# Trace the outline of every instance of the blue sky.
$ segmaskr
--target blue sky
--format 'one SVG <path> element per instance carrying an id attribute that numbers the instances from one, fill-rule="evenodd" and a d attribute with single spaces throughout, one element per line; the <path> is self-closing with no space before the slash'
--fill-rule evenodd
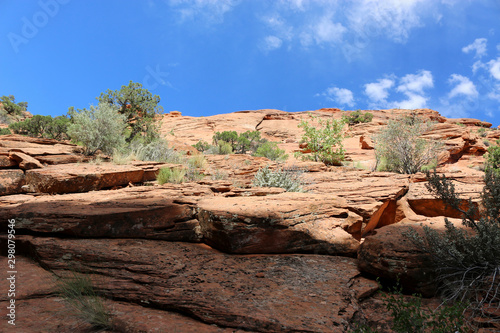
<path id="1" fill-rule="evenodd" d="M 96 103 L 95 97 L 107 89 L 118 89 L 132 80 L 141 83 L 153 93 L 159 95 L 165 111 L 178 110 L 185 115 L 202 116 L 245 110 L 272 108 L 288 111 L 312 110 L 324 107 L 337 107 L 344 110 L 431 107 L 447 117 L 471 117 L 492 122 L 496 126 L 500 124 L 500 0 L 356 0 L 347 1 L 305 0 L 167 0 L 162 1 L 116 0 L 1 0 L 0 5 L 0 95 L 15 95 L 18 101 L 27 101 L 31 113 L 57 116 L 67 112 L 68 107 L 84 108 Z"/>

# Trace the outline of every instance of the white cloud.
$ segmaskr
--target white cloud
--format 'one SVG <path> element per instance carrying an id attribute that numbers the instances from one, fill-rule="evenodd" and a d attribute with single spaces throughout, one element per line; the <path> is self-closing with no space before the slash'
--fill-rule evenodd
<path id="1" fill-rule="evenodd" d="M 423 108 L 427 107 L 427 104 L 428 98 L 422 95 L 411 93 L 407 93 L 407 99 L 402 101 L 390 103 L 391 107 L 395 108 L 406 109 L 416 109 Z"/>
<path id="2" fill-rule="evenodd" d="M 214 22 L 219 23 L 223 21 L 224 14 L 232 10 L 232 9 L 236 4 L 236 0 L 169 0 L 170 5 L 178 10 L 180 14 L 180 18 L 183 20 L 190 19 L 197 19 L 201 17 L 213 23 Z"/>
<path id="3" fill-rule="evenodd" d="M 365 94 L 374 102 L 385 102 L 389 94 L 388 90 L 394 86 L 394 80 L 385 78 L 386 79 L 379 79 L 378 82 L 374 83 L 365 84 Z"/>
<path id="4" fill-rule="evenodd" d="M 353 93 L 349 89 L 334 87 L 329 87 L 326 91 L 321 94 L 321 95 L 326 97 L 328 99 L 327 100 L 339 103 L 339 104 L 346 105 L 350 107 L 354 106 L 354 100 Z"/>
<path id="5" fill-rule="evenodd" d="M 424 89 L 433 87 L 433 77 L 431 71 L 422 70 L 417 74 L 408 74 L 400 79 L 400 84 L 397 88 L 397 91 L 405 93 L 418 93 L 422 94 Z"/>
<path id="6" fill-rule="evenodd" d="M 453 88 L 448 95 L 450 99 L 461 95 L 465 96 L 469 98 L 475 98 L 478 96 L 478 92 L 473 82 L 468 78 L 461 75 L 456 74 L 452 74 L 449 80 L 449 84 L 456 84 Z"/>
<path id="7" fill-rule="evenodd" d="M 496 60 L 492 60 L 488 62 L 490 73 L 495 79 L 500 80 L 500 58 L 499 56 Z"/>
<path id="8" fill-rule="evenodd" d="M 462 48 L 462 51 L 465 53 L 475 52 L 474 58 L 480 58 L 486 55 L 487 49 L 487 39 L 485 38 L 476 38 L 474 42 Z"/>
<path id="9" fill-rule="evenodd" d="M 416 74 L 408 74 L 400 79 L 400 83 L 396 89 L 397 91 L 402 93 L 406 95 L 406 99 L 398 102 L 393 102 L 389 103 L 390 106 L 395 108 L 410 109 L 423 108 L 427 107 L 428 96 L 427 98 L 425 95 L 424 89 L 431 88 L 434 86 L 432 73 L 430 71 L 422 70 Z"/>
<path id="10" fill-rule="evenodd" d="M 264 38 L 263 44 L 262 47 L 265 51 L 270 51 L 278 49 L 282 46 L 283 41 L 279 38 L 271 35 Z"/>

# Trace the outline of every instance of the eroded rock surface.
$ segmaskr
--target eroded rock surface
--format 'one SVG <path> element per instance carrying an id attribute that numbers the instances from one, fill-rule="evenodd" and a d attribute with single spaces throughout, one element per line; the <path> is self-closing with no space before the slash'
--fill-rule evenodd
<path id="1" fill-rule="evenodd" d="M 25 241 L 43 264 L 62 275 L 71 267 L 79 272 L 100 278 L 99 289 L 108 297 L 162 309 L 173 309 L 182 313 L 188 313 L 206 323 L 222 326 L 262 332 L 291 331 L 326 332 L 344 331 L 356 310 L 360 299 L 368 296 L 377 289 L 376 282 L 360 277 L 355 258 L 313 255 L 263 255 L 241 256 L 223 254 L 202 245 L 148 240 L 91 239 L 67 240 L 63 239 L 26 237 Z"/>

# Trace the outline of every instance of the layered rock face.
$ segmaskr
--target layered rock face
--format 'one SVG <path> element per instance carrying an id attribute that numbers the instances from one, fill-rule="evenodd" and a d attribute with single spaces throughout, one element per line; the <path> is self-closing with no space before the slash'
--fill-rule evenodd
<path id="1" fill-rule="evenodd" d="M 298 161 L 292 155 L 286 165 L 303 170 L 304 193 L 291 193 L 279 188 L 260 188 L 252 186 L 253 175 L 262 167 L 279 168 L 283 166 L 265 158 L 246 155 L 206 155 L 207 165 L 201 172 L 206 176 L 198 182 L 159 185 L 154 181 L 159 168 L 182 166 L 152 162 L 133 162 L 127 165 L 89 164 L 77 146 L 52 140 L 29 138 L 14 135 L 0 136 L 0 228 L 6 231 L 8 219 L 15 219 L 18 280 L 17 299 L 20 331 L 57 332 L 87 332 L 91 327 L 71 312 L 56 292 L 59 279 L 79 273 L 91 277 L 110 311 L 115 330 L 123 332 L 346 332 L 360 319 L 384 331 L 389 331 L 390 315 L 373 309 L 380 302 L 375 277 L 391 282 L 399 279 L 407 290 L 431 296 L 435 293 L 425 255 L 403 236 L 408 227 L 419 231 L 424 224 L 442 230 L 446 216 L 459 226 L 461 217 L 427 192 L 424 174 L 408 175 L 371 171 L 375 163 L 372 137 L 390 120 L 409 110 L 375 110 L 373 122 L 346 127 L 345 149 L 348 160 L 344 167 L 328 167 L 321 163 Z M 214 132 L 259 130 L 263 137 L 276 142 L 291 155 L 300 149 L 301 130 L 297 126 L 302 119 L 311 119 L 308 112 L 289 113 L 277 110 L 259 110 L 196 118 L 175 112 L 162 118 L 161 131 L 175 149 L 196 153 L 191 145 L 201 140 L 211 142 Z M 489 131 L 483 138 L 476 129 L 492 125 L 472 119 L 446 119 L 433 110 L 413 110 L 418 114 L 437 123 L 435 129 L 424 136 L 443 140 L 445 148 L 438 171 L 451 178 L 464 201 L 470 197 L 477 206 L 483 173 L 472 168 L 483 164 L 484 140 L 498 140 L 500 131 Z M 334 108 L 312 111 L 315 116 L 339 118 L 346 113 Z M 3 234 L 0 238 L 1 264 L 7 266 L 7 240 Z M 9 298 L 1 294 L 0 306 L 6 306 Z M 6 280 L 1 279 L 0 288 L 7 289 Z M 216 180 L 221 173 L 224 179 Z"/>

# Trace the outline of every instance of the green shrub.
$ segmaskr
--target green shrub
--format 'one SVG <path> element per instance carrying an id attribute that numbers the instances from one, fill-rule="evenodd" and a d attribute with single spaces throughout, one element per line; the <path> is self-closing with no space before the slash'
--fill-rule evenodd
<path id="1" fill-rule="evenodd" d="M 393 322 L 392 329 L 396 332 L 405 333 L 409 332 L 420 333 L 428 332 L 439 333 L 462 332 L 464 333 L 468 331 L 463 318 L 463 312 L 466 307 L 461 303 L 455 303 L 451 305 L 445 305 L 440 307 L 434 311 L 422 305 L 422 297 L 418 294 L 414 294 L 411 299 L 406 300 L 402 296 L 401 289 L 395 287 L 392 294 L 386 295 L 384 300 L 384 304 L 388 311 L 390 311 L 393 318 Z"/>
<path id="2" fill-rule="evenodd" d="M 305 160 L 321 161 L 327 165 L 340 165 L 344 158 L 345 151 L 342 144 L 343 137 L 342 130 L 344 125 L 343 121 L 339 121 L 332 119 L 324 120 L 313 115 L 312 118 L 317 120 L 319 124 L 319 129 L 309 124 L 309 122 L 302 120 L 298 127 L 303 128 L 305 132 L 302 138 L 302 142 L 307 144 L 307 148 L 313 151 L 309 154 L 304 154 L 299 152 L 295 155 Z"/>
<path id="3" fill-rule="evenodd" d="M 89 110 L 84 109 L 72 114 L 73 122 L 68 129 L 68 135 L 76 142 L 83 144 L 85 155 L 93 155 L 99 150 L 111 155 L 114 149 L 119 149 L 123 147 L 125 143 L 123 134 L 126 125 L 125 120 L 123 115 L 119 114 L 116 108 L 108 104 L 101 103 L 96 107 L 91 105 Z"/>
<path id="4" fill-rule="evenodd" d="M 243 133 L 239 134 L 235 131 L 225 131 L 223 132 L 216 132 L 213 137 L 212 141 L 214 146 L 220 147 L 215 149 L 210 150 L 213 152 L 218 150 L 220 152 L 226 152 L 230 150 L 226 147 L 229 145 L 232 152 L 240 154 L 245 154 L 249 151 L 255 153 L 258 148 L 264 143 L 268 141 L 260 137 L 260 131 L 247 131 Z"/>
<path id="5" fill-rule="evenodd" d="M 201 140 L 200 141 L 193 145 L 193 147 L 197 149 L 198 151 L 202 153 L 206 151 L 210 148 L 210 146 L 207 141 Z"/>
<path id="6" fill-rule="evenodd" d="M 490 146 L 488 149 L 488 153 L 486 157 L 486 168 L 489 169 L 496 170 L 500 170 L 500 146 L 496 145 L 498 146 Z"/>
<path id="7" fill-rule="evenodd" d="M 157 180 L 158 184 L 162 185 L 166 183 L 170 183 L 179 184 L 184 182 L 185 181 L 186 171 L 184 168 L 161 168 L 157 176 Z"/>
<path id="8" fill-rule="evenodd" d="M 7 135 L 12 134 L 10 130 L 7 128 L 0 128 L 0 135 Z"/>
<path id="9" fill-rule="evenodd" d="M 282 169 L 272 170 L 267 166 L 262 168 L 256 173 L 252 183 L 257 187 L 279 187 L 284 189 L 289 192 L 304 192 L 303 187 L 301 180 L 301 176 L 302 172 L 298 170 L 294 169 Z"/>
<path id="10" fill-rule="evenodd" d="M 485 170 L 485 185 L 481 194 L 481 212 L 477 210 L 470 199 L 467 211 L 455 191 L 454 184 L 444 177 L 436 174 L 428 175 L 429 181 L 426 187 L 447 205 L 463 214 L 462 224 L 469 229 L 457 228 L 445 218 L 445 232 L 439 232 L 427 226 L 423 226 L 424 236 L 420 236 L 414 229 L 409 229 L 406 235 L 417 246 L 430 256 L 438 284 L 446 300 L 470 302 L 470 308 L 475 314 L 484 315 L 483 311 L 489 307 L 498 310 L 500 306 L 500 295 L 498 291 L 500 284 L 500 173 L 491 166 Z M 500 321 L 500 316 L 486 319 Z"/>
<path id="11" fill-rule="evenodd" d="M 203 154 L 195 154 L 197 155 L 193 155 L 188 161 L 188 165 L 194 168 L 205 168 L 207 164 L 207 162 Z"/>
<path id="12" fill-rule="evenodd" d="M 78 318 L 92 325 L 95 330 L 107 330 L 112 329 L 111 316 L 103 301 L 94 289 L 92 281 L 88 275 L 73 273 L 72 276 L 60 279 L 58 283 L 58 292 L 61 298 L 66 302 Z"/>
<path id="13" fill-rule="evenodd" d="M 366 123 L 371 122 L 373 118 L 373 114 L 369 112 L 365 112 L 363 113 L 359 110 L 352 112 L 348 115 L 343 115 L 342 118 L 344 122 L 350 125 L 352 125 L 360 123 Z"/>
<path id="14" fill-rule="evenodd" d="M 122 114 L 130 129 L 127 133 L 126 142 L 129 143 L 138 138 L 142 138 L 146 144 L 159 138 L 158 125 L 155 118 L 163 113 L 163 108 L 159 106 L 160 98 L 158 95 L 154 95 L 143 87 L 141 83 L 136 83 L 131 80 L 127 86 L 122 86 L 120 90 L 113 91 L 109 89 L 97 98 L 100 104 L 103 103 L 116 107 L 119 113 Z"/>
<path id="15" fill-rule="evenodd" d="M 216 145 L 213 145 L 208 148 L 205 152 L 206 154 L 225 155 L 231 154 L 233 152 L 231 144 L 222 140 L 219 140 Z"/>
<path id="16" fill-rule="evenodd" d="M 51 116 L 35 115 L 30 119 L 26 119 L 23 121 L 11 123 L 9 127 L 14 133 L 26 135 L 33 137 L 39 137 L 59 140 L 68 139 L 67 131 L 71 121 L 66 116 L 60 116 L 53 118 Z"/>
<path id="17" fill-rule="evenodd" d="M 279 149 L 277 143 L 273 142 L 265 142 L 257 148 L 256 152 L 252 155 L 254 156 L 265 157 L 271 160 L 276 161 L 286 161 L 288 158 L 288 154 L 285 153 L 285 150 Z"/>
<path id="18" fill-rule="evenodd" d="M 26 111 L 28 103 L 26 102 L 22 102 L 16 103 L 15 97 L 12 95 L 7 96 L 3 95 L 5 96 L 0 97 L 0 101 L 3 105 L 3 108 L 7 113 L 8 114 L 12 116 L 21 116 L 23 111 Z"/>
<path id="19" fill-rule="evenodd" d="M 432 129 L 433 125 L 420 119 L 414 115 L 410 115 L 394 120 L 389 121 L 387 125 L 375 138 L 375 150 L 377 162 L 377 169 L 381 171 L 389 171 L 406 174 L 412 174 L 421 170 L 422 166 L 428 164 L 437 159 L 437 155 L 442 148 L 442 143 L 438 141 L 421 138 L 424 133 Z M 385 162 L 383 168 L 381 161 Z"/>
<path id="20" fill-rule="evenodd" d="M 185 168 L 161 168 L 157 176 L 157 180 L 160 185 L 167 183 L 171 183 L 178 184 L 185 182 L 192 181 L 197 181 L 201 180 L 204 176 L 198 169 L 191 167 Z"/>

